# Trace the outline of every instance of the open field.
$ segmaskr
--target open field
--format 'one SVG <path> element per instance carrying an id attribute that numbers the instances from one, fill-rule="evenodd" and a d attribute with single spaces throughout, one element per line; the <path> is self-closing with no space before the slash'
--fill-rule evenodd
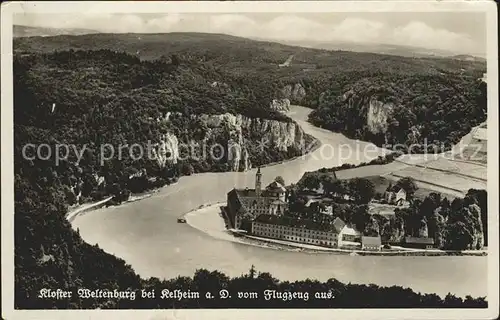
<path id="1" fill-rule="evenodd" d="M 387 176 L 367 176 L 369 177 L 364 177 L 366 178 L 372 182 L 375 186 L 375 192 L 383 194 L 389 185 L 390 183 L 394 184 L 394 181 Z M 419 187 L 415 193 L 415 197 L 419 199 L 423 199 L 429 195 L 431 193 L 436 191 L 430 188 L 423 187 Z"/>
<path id="2" fill-rule="evenodd" d="M 405 177 L 411 177 L 419 182 L 427 183 L 433 185 L 439 186 L 461 192 L 465 194 L 470 188 L 479 189 L 486 189 L 487 184 L 485 180 L 477 179 L 458 175 L 451 172 L 445 172 L 413 166 L 410 166 L 406 168 L 392 173 L 391 176 L 398 178 Z"/>
<path id="3" fill-rule="evenodd" d="M 487 161 L 487 127 L 486 123 L 484 123 L 472 129 L 470 133 L 464 136 L 461 140 L 453 149 L 453 158 L 463 160 L 474 162 L 480 165 L 486 165 Z"/>
<path id="4" fill-rule="evenodd" d="M 474 147 L 465 147 L 460 154 L 455 155 L 454 157 L 459 160 L 465 160 L 479 163 L 480 164 L 486 164 L 487 162 L 487 141 L 481 141 L 480 143 L 476 143 Z"/>
<path id="5" fill-rule="evenodd" d="M 396 207 L 392 205 L 385 204 L 371 203 L 369 207 L 368 213 L 371 215 L 377 214 L 388 218 L 393 216 L 395 215 L 394 210 Z"/>
<path id="6" fill-rule="evenodd" d="M 417 165 L 418 167 L 438 170 L 439 171 L 444 171 L 446 172 L 473 178 L 486 181 L 487 175 L 487 167 L 485 166 L 476 164 L 471 162 L 457 161 L 452 160 L 441 157 L 436 160 L 432 160 L 422 164 Z"/>

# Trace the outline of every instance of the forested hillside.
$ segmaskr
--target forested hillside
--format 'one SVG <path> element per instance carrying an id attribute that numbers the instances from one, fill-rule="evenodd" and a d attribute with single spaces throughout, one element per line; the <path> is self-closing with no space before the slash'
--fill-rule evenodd
<path id="1" fill-rule="evenodd" d="M 329 89 L 321 93 L 317 108 L 310 115 L 310 121 L 314 124 L 337 132 L 341 132 L 350 137 L 373 142 L 378 145 L 393 146 L 399 144 L 403 146 L 415 145 L 413 152 L 421 153 L 425 151 L 424 143 L 433 144 L 447 151 L 474 127 L 486 121 L 487 108 L 486 99 L 486 84 L 479 79 L 479 73 L 471 75 L 461 74 L 422 74 L 406 75 L 386 73 L 375 76 L 352 79 L 342 84 L 336 83 Z M 429 146 L 429 151 L 433 150 L 433 146 Z"/>
<path id="2" fill-rule="evenodd" d="M 124 51 L 144 60 L 167 59 L 168 54 L 178 54 L 182 58 L 201 62 L 214 68 L 226 76 L 246 74 L 246 81 L 254 88 L 266 85 L 255 92 L 274 91 L 274 96 L 288 98 L 291 102 L 316 109 L 310 116 L 311 123 L 351 137 L 371 141 L 377 144 L 423 144 L 425 138 L 429 144 L 437 142 L 445 148 L 455 143 L 473 127 L 486 120 L 486 84 L 479 80 L 486 71 L 486 63 L 481 59 L 470 60 L 446 58 L 417 58 L 357 52 L 333 51 L 298 47 L 225 35 L 192 33 L 172 33 L 168 34 L 92 34 L 80 36 L 59 36 L 50 38 L 32 37 L 16 39 L 14 43 L 15 50 L 19 52 L 27 51 L 46 52 L 64 49 L 84 49 L 91 48 Z M 294 55 L 291 67 L 278 68 L 278 64 L 285 61 L 289 55 Z M 290 84 L 293 90 L 285 89 Z"/>
<path id="3" fill-rule="evenodd" d="M 370 208 L 374 208 L 378 204 L 387 204 L 383 195 L 376 192 L 376 188 L 370 177 L 345 180 L 338 180 L 333 178 L 331 172 L 340 171 L 344 168 L 338 167 L 305 173 L 294 189 L 295 195 L 291 208 L 301 216 L 318 220 L 340 218 L 344 221 L 352 224 L 366 236 L 380 236 L 384 243 L 403 245 L 405 237 L 419 237 L 432 238 L 437 248 L 447 250 L 471 250 L 482 249 L 487 246 L 488 226 L 487 191 L 483 190 L 469 189 L 465 197 L 450 199 L 437 192 L 431 192 L 424 197 L 413 197 L 418 188 L 413 179 L 408 177 L 402 178 L 394 184 L 405 188 L 412 196 L 407 198 L 411 203 L 406 207 L 392 207 L 393 213 L 384 215 L 376 213 L 370 214 Z M 318 202 L 308 207 L 306 206 L 307 200 L 304 190 L 314 190 L 320 186 L 323 190 L 323 196 L 336 199 L 332 201 Z M 332 216 L 327 216 L 320 212 L 325 203 L 332 206 Z M 333 194 L 351 195 L 355 201 L 340 201 Z M 392 187 L 390 182 L 388 189 Z M 374 204 L 369 202 L 375 200 Z"/>
<path id="4" fill-rule="evenodd" d="M 310 138 L 283 114 L 270 109 L 270 100 L 277 98 L 287 98 L 296 103 L 318 108 L 317 116 L 328 112 L 343 93 L 357 81 L 380 82 L 389 76 L 397 86 L 399 77 L 406 77 L 401 90 L 406 90 L 414 74 L 433 79 L 441 72 L 452 73 L 462 66 L 465 79 L 472 79 L 481 67 L 473 63 L 391 57 L 379 55 L 307 49 L 220 35 L 188 34 L 153 35 L 79 35 L 14 39 L 15 252 L 15 303 L 18 308 L 89 308 L 138 307 L 115 299 L 57 300 L 36 298 L 40 288 L 74 289 L 78 287 L 124 289 L 151 285 L 169 288 L 183 285 L 190 288 L 212 284 L 210 277 L 172 280 L 140 279 L 124 261 L 85 243 L 64 218 L 69 206 L 111 195 L 116 203 L 125 200 L 131 192 L 139 192 L 173 182 L 180 176 L 196 172 L 238 170 L 295 156 L 306 151 L 302 146 L 311 143 Z M 484 306 L 484 299 L 458 300 L 451 296 L 444 301 L 432 296 L 422 296 L 401 288 L 384 289 L 335 284 L 316 284 L 317 287 L 331 286 L 343 294 L 356 295 L 368 288 L 385 297 L 367 306 L 385 306 L 395 292 L 406 293 L 404 297 L 393 305 L 432 306 Z M 181 160 L 179 144 L 205 140 L 227 147 L 230 141 L 240 142 L 245 147 L 232 161 L 226 157 L 215 161 Z M 99 153 L 101 145 L 137 144 L 144 147 L 150 140 L 160 158 L 151 159 L 129 156 L 102 162 Z M 23 156 L 23 146 L 47 144 L 54 153 L 56 145 L 74 145 L 82 154 L 69 153 L 69 157 L 56 164 L 54 157 L 29 159 Z M 348 133 L 362 128 L 362 124 L 354 115 L 363 103 L 356 103 L 347 111 L 333 111 L 323 119 L 335 124 L 323 126 Z M 286 134 L 288 143 L 276 142 L 259 151 L 253 147 L 263 138 L 274 141 Z M 231 279 L 235 287 L 263 284 L 252 276 L 251 280 Z M 295 55 L 291 68 L 277 68 L 291 54 Z M 359 92 L 368 100 L 373 92 L 361 85 Z M 294 284 L 272 280 L 273 285 L 291 289 Z M 334 305 L 348 307 L 351 298 Z M 470 91 L 462 97 L 476 98 Z M 173 307 L 158 303 L 151 307 Z M 467 89 L 466 82 L 461 82 L 460 89 Z M 471 107 L 463 101 L 460 108 Z M 195 307 L 187 302 L 179 306 Z M 466 112 L 479 112 L 477 107 Z M 344 125 L 336 124 L 340 118 Z"/>
<path id="5" fill-rule="evenodd" d="M 178 176 L 207 171 L 245 170 L 251 165 L 259 165 L 300 155 L 311 140 L 298 126 L 285 116 L 268 108 L 273 93 L 264 86 L 254 88 L 230 76 L 222 76 L 213 67 L 191 60 L 183 60 L 174 55 L 167 61 L 140 61 L 137 57 L 108 50 L 87 51 L 61 51 L 47 54 L 31 53 L 16 55 L 14 61 L 15 212 L 16 266 L 16 304 L 23 307 L 51 307 L 53 303 L 36 298 L 36 292 L 43 287 L 117 287 L 124 288 L 132 284 L 137 288 L 141 281 L 132 270 L 114 257 L 84 243 L 64 218 L 69 206 L 90 201 L 99 200 L 108 195 L 114 196 L 113 202 L 118 203 L 127 199 L 131 192 L 140 192 L 176 181 Z M 213 159 L 209 154 L 203 158 L 189 153 L 182 155 L 181 145 L 197 142 L 210 146 L 218 144 L 228 149 L 230 141 L 241 144 L 243 150 L 230 158 L 227 152 L 220 158 Z M 146 150 L 149 142 L 153 147 L 154 158 L 125 150 L 121 156 L 116 153 L 120 147 L 136 144 Z M 115 155 L 103 161 L 102 145 L 115 147 Z M 270 141 L 259 149 L 255 146 L 264 138 Z M 37 147 L 43 145 L 50 146 L 40 153 L 36 154 Z M 69 154 L 64 154 L 63 146 L 69 146 Z M 76 302 L 78 306 L 85 307 L 85 302 Z M 93 301 L 91 306 L 98 306 L 101 302 Z M 33 146 L 25 151 L 24 146 Z"/>
<path id="6" fill-rule="evenodd" d="M 79 166 L 73 167 L 75 159 L 65 159 L 55 170 L 70 189 L 81 182 L 77 189 L 82 189 L 84 198 L 94 191 L 97 182 L 95 176 L 104 178 L 103 192 L 112 194 L 118 189 L 137 187 L 137 178 L 126 181 L 129 176 L 145 171 L 139 178 L 154 178 L 156 187 L 181 174 L 210 171 L 247 170 L 250 165 L 259 165 L 300 155 L 303 148 L 310 140 L 290 119 L 278 112 L 269 109 L 272 92 L 264 87 L 252 88 L 229 77 L 222 78 L 213 68 L 192 61 L 184 62 L 173 56 L 174 62 L 155 61 L 143 62 L 132 56 L 107 50 L 93 51 L 65 51 L 48 54 L 33 54 L 16 57 L 14 64 L 15 78 L 15 127 L 16 147 L 20 148 L 27 143 L 38 145 L 48 143 L 54 148 L 56 144 L 65 144 L 86 152 Z M 220 160 L 207 157 L 196 159 L 194 154 L 182 154 L 182 144 L 204 143 L 206 148 L 218 144 L 228 150 L 230 142 L 240 143 L 242 151 L 231 158 L 227 151 L 222 154 Z M 156 158 L 131 154 L 127 148 L 120 158 L 116 155 L 104 164 L 99 157 L 104 144 L 115 148 L 136 143 L 146 151 L 150 142 Z M 19 170 L 37 169 L 44 164 L 31 160 L 25 169 L 26 159 L 20 158 L 22 150 L 18 149 L 16 163 Z M 276 139 L 290 138 L 291 143 L 284 145 L 269 143 L 260 151 L 254 147 L 263 137 Z M 270 133 L 262 129 L 268 125 Z M 53 157 L 46 162 L 55 162 Z"/>

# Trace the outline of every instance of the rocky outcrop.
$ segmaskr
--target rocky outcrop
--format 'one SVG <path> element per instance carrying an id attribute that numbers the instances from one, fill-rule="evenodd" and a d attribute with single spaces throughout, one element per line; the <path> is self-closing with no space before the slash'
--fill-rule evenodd
<path id="1" fill-rule="evenodd" d="M 471 247 L 471 249 L 479 249 L 483 248 L 484 244 L 484 238 L 483 225 L 481 217 L 481 210 L 479 206 L 475 204 L 469 205 L 468 209 L 471 214 L 473 221 L 473 237 Z"/>
<path id="2" fill-rule="evenodd" d="M 248 117 L 226 113 L 227 114 L 193 116 L 191 120 L 196 121 L 205 128 L 203 141 L 220 142 L 226 149 L 222 152 L 227 152 L 227 162 L 231 171 L 239 171 L 251 169 L 252 165 L 250 160 L 251 156 L 271 150 L 286 153 L 292 148 L 305 151 L 305 135 L 301 127 L 294 122 L 288 122 Z M 172 133 L 163 134 L 158 144 L 152 153 L 156 158 L 160 167 L 164 167 L 168 164 L 175 164 L 179 161 L 181 139 Z M 202 141 L 182 141 L 190 145 L 199 145 Z M 207 151 L 213 146 L 202 146 Z"/>
<path id="3" fill-rule="evenodd" d="M 306 91 L 304 87 L 299 83 L 295 83 L 297 84 L 289 84 L 283 87 L 281 91 L 282 95 L 286 98 L 293 102 L 299 103 L 304 99 L 306 95 Z"/>
<path id="4" fill-rule="evenodd" d="M 388 121 L 391 115 L 394 108 L 394 105 L 390 103 L 385 103 L 380 101 L 373 97 L 369 99 L 369 104 L 367 112 L 367 126 L 370 132 L 374 134 L 385 133 L 387 132 L 389 121 Z"/>
<path id="5" fill-rule="evenodd" d="M 285 113 L 290 111 L 290 100 L 285 98 L 286 99 L 273 99 L 271 103 L 270 104 L 270 109 L 275 111 L 279 111 L 280 112 Z"/>
<path id="6" fill-rule="evenodd" d="M 152 149 L 152 153 L 156 160 L 157 160 L 160 167 L 164 167 L 168 163 L 176 164 L 178 160 L 179 156 L 179 143 L 178 139 L 174 134 L 170 133 L 166 133 L 160 137 L 160 141 L 156 149 Z"/>

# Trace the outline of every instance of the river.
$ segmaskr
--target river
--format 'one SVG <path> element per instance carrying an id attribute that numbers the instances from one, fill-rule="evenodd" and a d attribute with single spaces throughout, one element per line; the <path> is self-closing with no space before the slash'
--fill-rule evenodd
<path id="1" fill-rule="evenodd" d="M 459 295 L 487 296 L 487 257 L 458 256 L 428 257 L 423 256 L 409 257 L 404 256 L 386 257 L 282 251 L 237 243 L 215 238 L 186 224 L 177 224 L 176 219 L 184 213 L 204 204 L 225 201 L 226 193 L 233 187 L 254 186 L 255 169 L 247 172 L 205 173 L 182 177 L 177 184 L 165 187 L 148 198 L 119 206 L 95 210 L 78 216 L 72 223 L 74 229 L 78 228 L 83 239 L 90 244 L 98 244 L 100 248 L 125 260 L 142 277 L 172 278 L 180 275 L 191 276 L 197 268 L 216 269 L 234 277 L 247 272 L 253 264 L 258 271 L 265 271 L 282 280 L 316 279 L 323 280 L 335 278 L 342 282 L 361 283 L 372 283 L 385 286 L 398 285 L 425 293 L 436 293 L 444 297 L 449 292 Z M 344 162 L 355 164 L 373 159 L 385 151 L 365 142 L 350 140 L 342 135 L 312 126 L 306 120 L 309 109 L 293 106 L 290 115 L 308 133 L 320 140 L 323 146 L 309 155 L 290 161 L 262 168 L 264 186 L 278 176 L 282 176 L 287 183 L 297 182 L 304 172 L 338 165 Z M 376 167 L 377 172 L 384 173 L 406 164 L 394 162 L 389 165 Z M 348 150 L 363 150 L 367 147 L 372 152 L 352 152 Z"/>

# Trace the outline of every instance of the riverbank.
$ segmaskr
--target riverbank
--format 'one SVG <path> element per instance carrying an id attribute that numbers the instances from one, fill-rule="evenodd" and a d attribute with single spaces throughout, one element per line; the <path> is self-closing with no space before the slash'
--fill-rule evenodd
<path id="1" fill-rule="evenodd" d="M 228 233 L 220 235 L 225 226 L 214 226 L 212 236 L 185 223 L 176 223 L 179 216 L 203 205 L 226 201 L 226 193 L 233 188 L 242 188 L 254 185 L 256 169 L 244 172 L 201 173 L 182 177 L 177 184 L 162 188 L 158 193 L 146 199 L 123 205 L 104 208 L 80 216 L 72 222 L 72 227 L 79 230 L 83 240 L 91 245 L 97 244 L 105 251 L 121 258 L 133 267 L 137 274 L 145 278 L 153 277 L 169 279 L 181 276 L 191 276 L 201 266 L 213 270 L 218 270 L 232 277 L 240 275 L 248 271 L 249 266 L 254 265 L 259 271 L 268 272 L 280 279 L 291 282 L 307 278 L 323 281 L 334 278 L 342 282 L 360 284 L 373 283 L 378 285 L 410 287 L 418 292 L 433 293 L 444 296 L 450 292 L 458 296 L 484 296 L 488 294 L 487 268 L 490 257 L 454 256 L 429 257 L 381 256 L 367 256 L 362 259 L 343 253 L 310 254 L 299 248 L 284 249 L 278 245 L 250 239 L 241 239 L 256 244 L 236 243 L 235 237 Z M 299 181 L 304 172 L 316 171 L 322 168 L 331 168 L 347 163 L 356 164 L 369 161 L 386 152 L 364 154 L 353 153 L 350 158 L 342 157 L 322 157 L 321 148 L 312 154 L 290 161 L 262 168 L 262 184 L 266 185 L 272 182 L 276 176 L 281 176 L 289 184 Z M 335 150 L 347 145 L 353 150 L 362 150 L 368 144 L 361 141 L 353 141 L 341 135 L 309 125 L 306 120 L 309 109 L 293 106 L 292 118 L 304 127 L 304 132 L 318 138 L 322 144 L 334 146 Z M 393 162 L 388 166 L 373 166 L 342 171 L 342 178 L 371 175 L 374 170 L 388 172 L 405 165 Z M 210 228 L 202 215 L 188 217 L 190 224 L 200 224 L 201 229 Z M 208 223 L 223 224 L 222 218 L 208 219 Z"/>
<path id="2" fill-rule="evenodd" d="M 307 156 L 311 154 L 316 151 L 323 145 L 321 141 L 313 136 L 309 135 L 308 136 L 313 139 L 313 143 L 311 143 L 309 147 L 304 154 L 286 159 L 285 160 L 277 161 L 265 164 L 260 166 L 260 168 L 264 168 L 272 166 L 299 159 Z M 250 170 L 252 169 L 254 168 L 250 168 Z"/>
<path id="3" fill-rule="evenodd" d="M 75 218 L 84 213 L 96 210 L 103 207 L 113 199 L 112 195 L 103 200 L 97 202 L 85 203 L 75 207 L 68 209 L 70 210 L 66 213 L 66 217 L 68 221 L 72 222 Z M 285 162 L 292 161 L 306 156 L 314 152 L 323 145 L 320 140 L 311 135 L 308 135 L 313 141 L 310 146 L 303 155 L 297 156 L 280 161 L 276 162 L 273 162 L 260 166 L 262 168 L 273 166 L 278 164 L 282 164 Z M 159 192 L 164 188 L 177 184 L 178 182 L 170 184 L 141 193 L 135 194 L 131 194 L 128 200 L 127 200 L 115 205 L 118 206 L 142 200 L 150 197 L 154 194 Z M 211 205 L 209 204 L 205 204 L 198 207 L 197 209 Z M 252 170 L 251 167 L 248 171 Z M 183 178 L 181 176 L 179 179 Z"/>
<path id="4" fill-rule="evenodd" d="M 99 209 L 105 207 L 113 198 L 113 196 L 110 196 L 100 201 L 89 203 L 84 203 L 78 206 L 69 209 L 65 216 L 68 221 L 71 222 L 76 218 L 81 215 L 85 213 Z M 151 197 L 154 194 L 160 191 L 161 187 L 147 192 L 135 194 L 131 194 L 128 200 L 124 201 L 117 205 L 121 205 L 138 201 Z"/>
<path id="5" fill-rule="evenodd" d="M 486 256 L 487 252 L 483 250 L 453 251 L 448 251 L 436 249 L 416 249 L 393 246 L 392 249 L 384 249 L 381 251 L 372 251 L 351 249 L 333 248 L 329 248 L 268 238 L 258 237 L 250 235 L 242 235 L 237 237 L 232 234 L 226 229 L 224 220 L 221 214 L 220 206 L 226 205 L 223 201 L 216 203 L 203 205 L 196 209 L 184 214 L 183 217 L 188 225 L 217 239 L 243 244 L 256 246 L 280 250 L 309 253 L 317 253 L 344 254 L 364 256 Z"/>
<path id="6" fill-rule="evenodd" d="M 66 219 L 70 222 L 72 222 L 77 216 L 86 212 L 92 211 L 102 207 L 106 205 L 109 201 L 111 201 L 113 197 L 111 196 L 107 198 L 97 202 L 91 203 L 84 203 L 76 207 L 70 209 L 66 215 Z"/>

